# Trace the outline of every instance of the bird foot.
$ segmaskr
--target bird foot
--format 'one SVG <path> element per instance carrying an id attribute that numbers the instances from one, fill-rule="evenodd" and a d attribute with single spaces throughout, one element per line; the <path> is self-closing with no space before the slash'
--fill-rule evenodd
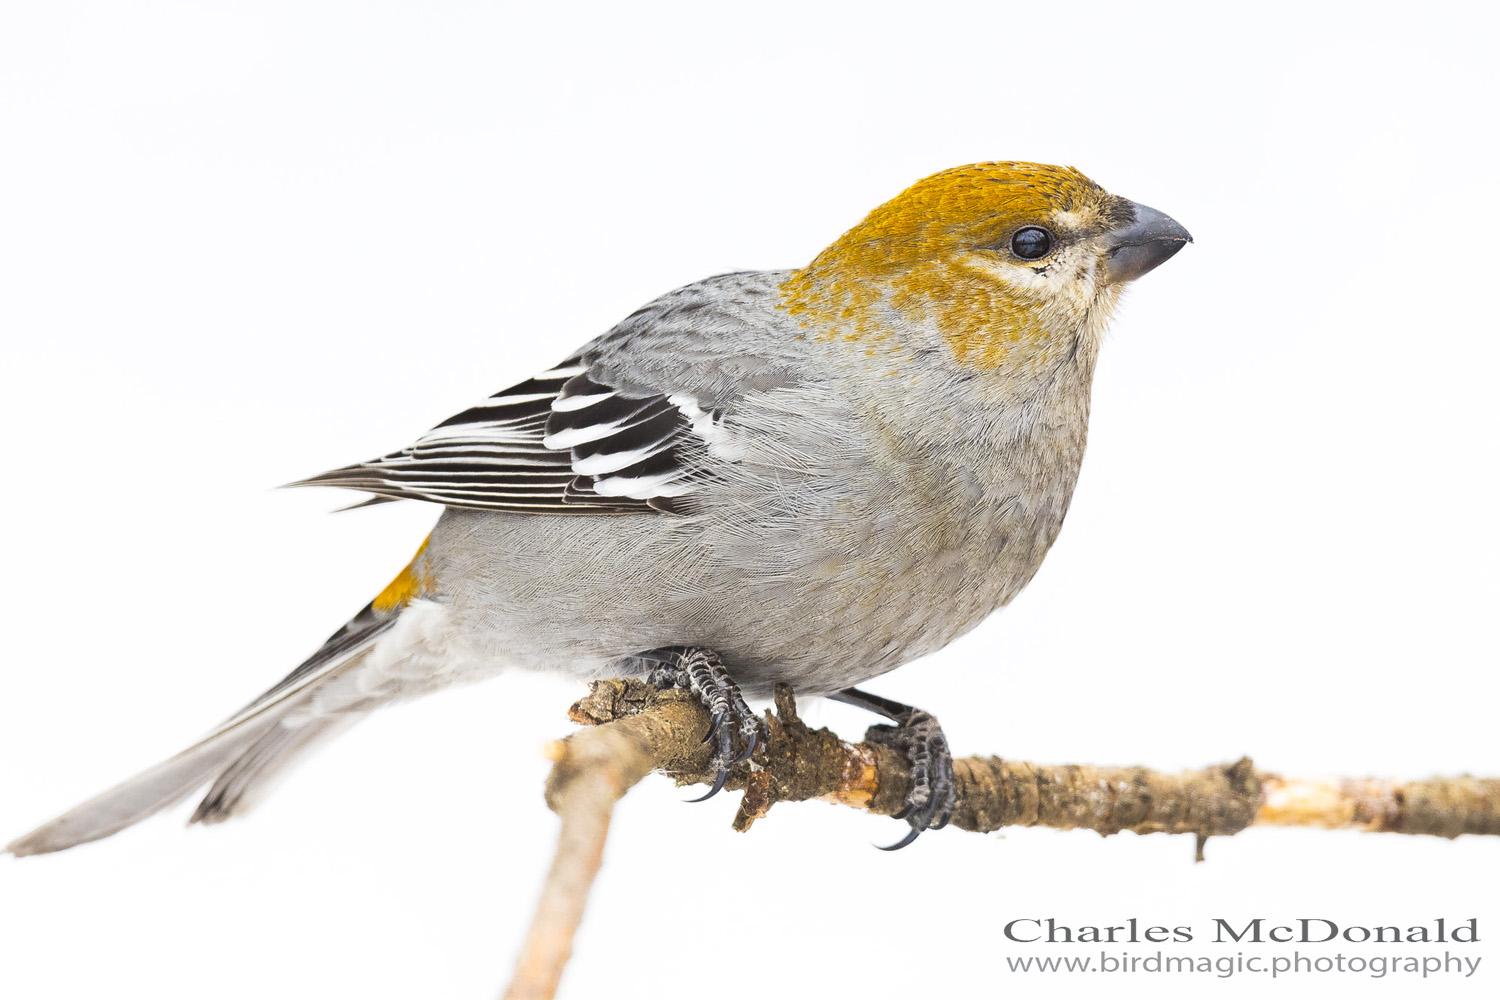
<path id="1" fill-rule="evenodd" d="M 915 709 L 906 709 L 896 720 L 896 725 L 875 725 L 867 730 L 865 740 L 902 752 L 910 763 L 911 785 L 906 795 L 904 808 L 893 817 L 906 820 L 912 829 L 901 841 L 880 849 L 895 850 L 908 846 L 925 830 L 942 828 L 950 821 L 956 799 L 953 760 L 945 734 L 936 719 L 928 713 Z"/>
<path id="2" fill-rule="evenodd" d="M 710 764 L 718 769 L 716 778 L 708 793 L 693 801 L 704 801 L 722 790 L 731 766 L 750 758 L 761 741 L 761 720 L 750 709 L 717 654 L 712 650 L 699 647 L 679 647 L 652 651 L 638 656 L 656 664 L 646 675 L 647 682 L 660 689 L 683 689 L 698 698 L 710 714 L 711 722 L 704 742 L 717 744 Z M 734 737 L 737 732 L 744 747 L 738 755 L 734 755 Z"/>

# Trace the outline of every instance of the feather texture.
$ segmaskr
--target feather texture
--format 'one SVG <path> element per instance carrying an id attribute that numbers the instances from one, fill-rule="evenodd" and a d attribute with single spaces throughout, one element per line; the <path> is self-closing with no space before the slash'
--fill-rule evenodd
<path id="1" fill-rule="evenodd" d="M 223 819 L 254 783 L 278 770 L 337 719 L 313 718 L 288 727 L 282 723 L 322 684 L 358 665 L 395 619 L 366 609 L 287 677 L 187 749 L 78 806 L 6 846 L 5 850 L 16 856 L 50 853 L 106 837 L 179 802 L 212 780 L 215 791 L 194 816 L 194 821 Z"/>
<path id="2" fill-rule="evenodd" d="M 655 393 L 613 386 L 599 377 L 577 356 L 562 365 L 494 395 L 445 421 L 404 450 L 289 484 L 334 486 L 371 492 L 379 498 L 425 500 L 459 508 L 540 513 L 620 513 L 672 509 L 664 501 L 691 493 L 706 474 L 707 441 L 702 431 L 715 419 L 691 394 L 674 391 Z"/>

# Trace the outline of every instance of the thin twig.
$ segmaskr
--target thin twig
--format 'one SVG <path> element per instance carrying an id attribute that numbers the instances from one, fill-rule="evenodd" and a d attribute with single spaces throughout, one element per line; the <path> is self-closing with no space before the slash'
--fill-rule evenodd
<path id="1" fill-rule="evenodd" d="M 556 855 L 548 874 L 510 986 L 504 995 L 507 1000 L 545 1000 L 554 996 L 564 968 L 572 952 L 572 942 L 583 915 L 590 887 L 600 868 L 614 804 L 653 768 L 650 745 L 624 725 L 590 729 L 551 746 L 554 764 L 548 783 L 547 801 L 561 819 Z"/>
<path id="2" fill-rule="evenodd" d="M 1461 777 L 1409 782 L 1378 780 L 1310 781 L 1259 772 L 1248 759 L 1174 775 L 1138 767 L 1044 766 L 987 756 L 954 761 L 957 801 L 951 826 L 982 833 L 1013 825 L 1095 830 L 1101 834 L 1166 832 L 1194 834 L 1198 859 L 1209 836 L 1230 836 L 1252 825 L 1301 826 L 1456 837 L 1462 834 L 1500 835 L 1500 779 Z M 543 1000 L 554 995 L 601 861 L 612 807 L 629 788 L 653 770 L 663 770 L 683 785 L 712 782 L 707 711 L 694 699 L 679 691 L 659 692 L 638 680 L 600 680 L 569 712 L 574 721 L 591 726 L 552 746 L 555 764 L 547 786 L 548 804 L 561 816 L 560 844 L 506 1000 Z M 777 802 L 819 799 L 892 816 L 902 808 L 911 777 L 906 759 L 891 748 L 867 742 L 850 744 L 826 729 L 812 730 L 798 718 L 790 688 L 778 686 L 775 713 L 767 713 L 768 738 L 752 762 L 735 767 L 725 787 L 745 790 L 733 826 L 745 831 Z"/>

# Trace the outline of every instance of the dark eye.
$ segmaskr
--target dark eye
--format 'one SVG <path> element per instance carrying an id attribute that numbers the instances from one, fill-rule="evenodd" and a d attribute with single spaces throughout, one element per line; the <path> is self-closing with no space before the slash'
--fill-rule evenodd
<path id="1" fill-rule="evenodd" d="M 1030 226 L 1019 230 L 1011 238 L 1011 250 L 1017 257 L 1028 260 L 1036 260 L 1047 254 L 1052 246 L 1052 235 L 1046 230 L 1040 227 Z"/>

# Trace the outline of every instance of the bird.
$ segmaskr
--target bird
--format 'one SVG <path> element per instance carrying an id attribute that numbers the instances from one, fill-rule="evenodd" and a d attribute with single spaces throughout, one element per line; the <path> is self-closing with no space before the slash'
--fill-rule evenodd
<path id="1" fill-rule="evenodd" d="M 292 483 L 366 492 L 363 504 L 415 499 L 443 508 L 412 562 L 300 666 L 190 747 L 8 844 L 11 855 L 46 854 L 105 837 L 207 789 L 190 821 L 212 823 L 246 811 L 290 764 L 381 706 L 522 668 L 591 679 L 622 674 L 689 691 L 708 707 L 718 779 L 755 751 L 760 725 L 744 699 L 768 697 L 777 683 L 863 707 L 886 719 L 867 736 L 903 751 L 913 764 L 899 848 L 949 820 L 956 795 L 947 737 L 933 715 L 856 687 L 951 642 L 1006 604 L 1032 579 L 1062 527 L 1085 450 L 1093 376 L 1103 336 L 1125 286 L 1175 255 L 1192 237 L 1167 214 L 1110 193 L 1073 167 L 997 160 L 948 169 L 922 179 L 873 211 L 801 269 L 722 273 L 659 296 L 557 364 L 452 416 L 401 450 Z"/>

